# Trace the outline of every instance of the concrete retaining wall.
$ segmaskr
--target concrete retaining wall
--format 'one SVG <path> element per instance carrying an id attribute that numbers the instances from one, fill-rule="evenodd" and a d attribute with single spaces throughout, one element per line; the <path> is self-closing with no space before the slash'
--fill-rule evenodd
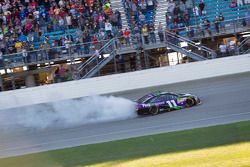
<path id="1" fill-rule="evenodd" d="M 178 65 L 139 71 L 93 78 L 77 81 L 68 82 L 29 88 L 11 91 L 3 92 L 0 93 L 0 109 L 4 109 L 42 103 L 75 98 L 99 94 L 104 94 L 136 89 L 141 88 L 175 83 L 194 80 L 220 76 L 246 72 L 250 72 L 250 55 L 240 55 L 242 56 L 237 56 L 205 61 Z"/>

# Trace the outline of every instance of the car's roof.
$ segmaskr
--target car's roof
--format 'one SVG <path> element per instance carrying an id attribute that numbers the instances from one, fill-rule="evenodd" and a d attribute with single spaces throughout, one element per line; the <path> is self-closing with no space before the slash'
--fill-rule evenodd
<path id="1" fill-rule="evenodd" d="M 177 93 L 163 91 L 154 91 L 156 92 L 152 92 L 148 94 L 147 95 L 151 96 L 149 95 L 153 96 L 156 96 L 170 94 L 175 94 Z"/>

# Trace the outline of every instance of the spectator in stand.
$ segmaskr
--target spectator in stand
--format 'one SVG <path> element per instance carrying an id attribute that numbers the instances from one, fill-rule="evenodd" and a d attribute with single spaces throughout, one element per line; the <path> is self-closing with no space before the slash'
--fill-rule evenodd
<path id="1" fill-rule="evenodd" d="M 59 78 L 59 82 L 63 82 L 66 81 L 66 70 L 64 66 L 62 64 L 59 68 L 58 72 Z"/>
<path id="2" fill-rule="evenodd" d="M 184 13 L 183 20 L 185 26 L 188 27 L 190 26 L 190 17 L 188 13 Z"/>
<path id="3" fill-rule="evenodd" d="M 173 0 L 170 0 L 168 4 L 168 8 L 167 11 L 171 14 L 173 14 L 176 4 L 175 3 Z"/>
<path id="4" fill-rule="evenodd" d="M 23 51 L 23 49 L 15 49 L 16 41 L 18 40 L 10 40 L 17 37 L 24 45 L 28 45 L 34 48 L 33 42 L 39 42 L 43 43 L 46 36 L 44 36 L 45 33 L 50 32 L 56 31 L 65 30 L 66 27 L 70 29 L 73 28 L 81 28 L 82 32 L 87 28 L 91 34 L 99 33 L 100 28 L 104 28 L 106 20 L 111 21 L 115 25 L 114 32 L 117 27 L 121 26 L 121 22 L 119 25 L 120 18 L 120 14 L 117 10 L 114 17 L 109 0 L 104 2 L 95 0 L 85 1 L 81 1 L 77 0 L 71 1 L 59 0 L 53 1 L 55 0 L 32 0 L 30 3 L 28 0 L 20 1 L 11 1 L 13 0 L 0 3 L 0 27 L 2 27 L 2 32 L 0 32 L 0 36 L 5 36 L 4 41 L 6 50 L 5 54 L 13 53 L 19 51 Z M 55 46 L 61 43 L 60 40 L 51 39 L 50 43 L 55 45 Z M 36 49 L 44 46 L 41 45 L 37 45 Z M 76 40 L 70 40 L 75 43 L 76 43 Z"/>
<path id="5" fill-rule="evenodd" d="M 152 43 L 156 43 L 155 31 L 153 23 L 150 23 L 148 27 L 149 34 L 150 36 L 150 40 Z"/>
<path id="6" fill-rule="evenodd" d="M 141 12 L 139 12 L 139 16 L 140 22 L 141 25 L 145 24 L 146 19 L 145 15 Z"/>
<path id="7" fill-rule="evenodd" d="M 214 22 L 216 33 L 217 33 L 221 32 L 219 31 L 220 25 L 219 27 L 220 21 L 218 16 L 216 16 Z"/>
<path id="8" fill-rule="evenodd" d="M 67 28 L 70 29 L 72 28 L 72 15 L 71 14 L 67 14 L 66 16 L 66 20 Z"/>
<path id="9" fill-rule="evenodd" d="M 220 13 L 219 16 L 219 25 L 220 31 L 226 31 L 225 28 L 224 17 L 222 13 Z"/>
<path id="10" fill-rule="evenodd" d="M 246 26 L 250 27 L 250 9 L 247 9 L 247 12 L 245 14 L 245 18 Z"/>
<path id="11" fill-rule="evenodd" d="M 3 91 L 3 80 L 0 72 L 0 92 Z M 1 66 L 0 65 L 0 67 L 1 67 Z"/>
<path id="12" fill-rule="evenodd" d="M 124 37 L 126 42 L 126 46 L 130 46 L 130 32 L 128 28 L 126 28 L 124 32 Z"/>
<path id="13" fill-rule="evenodd" d="M 221 57 L 225 57 L 227 54 L 226 55 L 227 51 L 227 46 L 222 42 L 219 46 L 220 53 Z"/>
<path id="14" fill-rule="evenodd" d="M 123 39 L 124 35 L 123 37 L 123 33 L 122 29 L 118 29 L 116 37 L 116 40 L 117 48 L 121 49 L 120 48 L 122 47 Z"/>
<path id="15" fill-rule="evenodd" d="M 147 8 L 147 9 L 151 10 L 155 9 L 152 7 L 154 7 L 154 3 L 153 0 L 146 0 Z"/>
<path id="16" fill-rule="evenodd" d="M 117 9 L 115 12 L 115 15 L 118 20 L 118 28 L 121 29 L 122 29 L 122 25 L 121 14 Z"/>
<path id="17" fill-rule="evenodd" d="M 236 8 L 237 6 L 237 0 L 232 0 L 230 4 L 231 9 L 232 8 Z"/>
<path id="18" fill-rule="evenodd" d="M 236 47 L 236 42 L 234 40 L 230 40 L 228 43 L 228 47 L 227 45 L 228 49 L 230 56 L 231 56 L 235 55 Z"/>
<path id="19" fill-rule="evenodd" d="M 202 33 L 204 34 L 202 35 L 205 36 L 205 33 L 206 32 L 209 32 L 208 33 L 210 37 L 212 34 L 210 28 L 211 27 L 210 22 L 207 17 L 206 19 L 205 17 L 204 23 L 203 21 L 204 29 L 206 31 Z"/>
<path id="20" fill-rule="evenodd" d="M 141 32 L 138 27 L 139 26 L 135 26 L 134 30 L 133 28 L 133 33 L 134 41 L 133 39 L 134 44 L 137 48 L 141 47 L 142 42 L 141 37 Z"/>
<path id="21" fill-rule="evenodd" d="M 137 14 L 137 6 L 135 2 L 132 2 L 131 9 L 131 14 L 132 16 L 136 16 Z"/>
<path id="22" fill-rule="evenodd" d="M 200 12 L 199 8 L 196 6 L 194 6 L 193 11 L 194 16 L 197 17 L 199 16 Z"/>
<path id="23" fill-rule="evenodd" d="M 81 47 L 81 42 L 79 38 L 76 38 L 76 42 L 75 45 L 76 43 L 75 47 L 77 54 L 80 55 L 82 54 Z"/>
<path id="24" fill-rule="evenodd" d="M 0 67 L 3 67 L 4 65 L 3 53 L 4 52 L 0 51 Z"/>
<path id="25" fill-rule="evenodd" d="M 199 7 L 201 13 L 200 14 L 201 16 L 205 8 L 205 2 L 204 4 L 203 0 L 200 0 Z"/>
<path id="26" fill-rule="evenodd" d="M 142 33 L 144 40 L 144 41 L 147 45 L 149 43 L 148 36 L 148 28 L 146 24 L 144 24 L 142 29 Z"/>
<path id="27" fill-rule="evenodd" d="M 180 6 L 179 4 L 180 11 L 181 13 L 179 14 L 184 15 L 184 13 L 185 13 L 189 12 L 187 10 L 187 8 L 186 4 L 182 1 L 180 1 Z"/>
<path id="28" fill-rule="evenodd" d="M 112 13 L 110 16 L 110 20 L 112 25 L 113 25 L 115 29 L 117 29 L 119 24 L 118 21 L 118 17 L 114 14 L 116 13 Z"/>
<path id="29" fill-rule="evenodd" d="M 237 0 L 237 6 L 243 6 L 244 5 L 243 0 Z"/>
<path id="30" fill-rule="evenodd" d="M 147 8 L 147 5 L 145 0 L 140 0 L 142 1 L 138 1 L 139 9 L 140 7 L 141 12 L 145 12 Z"/>
<path id="31" fill-rule="evenodd" d="M 107 34 L 107 36 L 110 36 L 112 33 L 112 27 L 111 23 L 107 20 L 105 23 L 105 30 Z"/>
<path id="32" fill-rule="evenodd" d="M 165 41 L 164 40 L 164 33 L 163 26 L 161 22 L 159 22 L 158 29 L 158 35 L 160 39 L 161 42 Z"/>

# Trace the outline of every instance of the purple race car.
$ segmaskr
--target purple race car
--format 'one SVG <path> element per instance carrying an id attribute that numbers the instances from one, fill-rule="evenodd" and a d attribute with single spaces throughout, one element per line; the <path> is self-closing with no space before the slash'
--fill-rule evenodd
<path id="1" fill-rule="evenodd" d="M 191 107 L 200 104 L 201 102 L 199 98 L 197 96 L 189 94 L 178 94 L 167 92 L 155 91 L 157 92 L 150 93 L 137 100 L 136 99 L 137 105 L 137 111 L 138 115 L 143 115 L 148 114 L 155 115 L 162 112 L 166 112 L 174 110 L 178 110 L 184 108 Z"/>

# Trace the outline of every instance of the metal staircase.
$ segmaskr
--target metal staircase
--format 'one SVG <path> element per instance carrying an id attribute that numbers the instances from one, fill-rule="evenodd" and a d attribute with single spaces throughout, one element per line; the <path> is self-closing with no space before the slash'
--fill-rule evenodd
<path id="1" fill-rule="evenodd" d="M 113 11 L 118 10 L 121 14 L 122 26 L 123 28 L 122 27 L 123 31 L 127 26 L 128 28 L 128 23 L 125 11 L 123 5 L 122 0 L 111 0 L 112 9 Z"/>
<path id="2" fill-rule="evenodd" d="M 83 79 L 92 77 L 98 75 L 96 74 L 100 74 L 100 70 L 107 64 L 112 60 L 115 58 L 116 52 L 115 45 L 115 41 L 116 40 L 112 39 L 110 41 L 103 46 L 100 50 L 95 52 L 91 57 L 77 68 L 79 79 Z"/>
<path id="3" fill-rule="evenodd" d="M 168 31 L 166 31 L 166 41 L 167 47 L 168 47 L 175 51 L 183 54 L 194 60 L 199 61 L 203 60 L 216 58 L 217 56 L 216 52 L 213 50 L 204 46 L 198 45 L 194 42 L 190 40 L 180 36 L 172 33 Z M 186 46 L 181 47 L 181 43 L 186 44 Z"/>
<path id="4" fill-rule="evenodd" d="M 166 28 L 166 14 L 168 6 L 168 1 L 166 0 L 157 0 L 157 5 L 155 13 L 155 17 L 154 24 L 155 29 L 157 29 L 159 22 L 161 22 L 164 29 Z"/>
<path id="5" fill-rule="evenodd" d="M 250 44 L 250 37 L 245 38 L 240 44 L 239 43 L 237 50 L 238 48 L 238 54 L 246 54 L 250 53 L 250 46 L 249 48 Z"/>

